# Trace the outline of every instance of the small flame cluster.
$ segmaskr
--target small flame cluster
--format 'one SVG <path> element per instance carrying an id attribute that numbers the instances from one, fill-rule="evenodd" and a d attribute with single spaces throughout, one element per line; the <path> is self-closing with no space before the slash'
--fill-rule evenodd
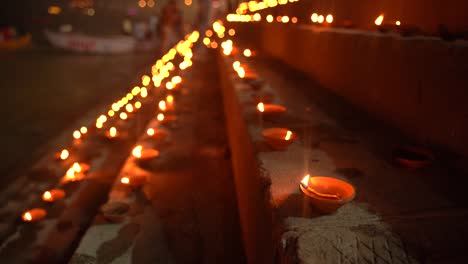
<path id="1" fill-rule="evenodd" d="M 233 68 L 237 73 L 240 78 L 244 78 L 245 76 L 245 69 L 242 67 L 240 62 L 239 61 L 235 61 L 233 64 Z"/>
<path id="2" fill-rule="evenodd" d="M 333 23 L 333 21 L 334 19 L 332 14 L 329 14 L 325 16 L 321 14 L 313 13 L 310 18 L 313 23 L 316 23 L 321 24 L 325 22 L 329 24 Z"/>
<path id="3" fill-rule="evenodd" d="M 246 14 L 248 10 L 250 12 L 254 12 L 262 10 L 269 8 L 275 7 L 279 5 L 285 5 L 289 3 L 297 2 L 300 0 L 264 0 L 260 2 L 252 1 L 240 3 L 237 9 L 236 10 L 236 14 Z"/>

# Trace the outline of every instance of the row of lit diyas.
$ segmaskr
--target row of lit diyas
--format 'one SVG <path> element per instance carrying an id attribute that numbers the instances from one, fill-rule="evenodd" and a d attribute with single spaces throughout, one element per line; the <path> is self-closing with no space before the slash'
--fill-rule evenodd
<path id="1" fill-rule="evenodd" d="M 188 68 L 192 65 L 191 59 L 193 55 L 190 48 L 199 38 L 199 33 L 196 31 L 189 35 L 186 41 L 181 41 L 172 49 L 153 65 L 152 70 L 153 78 L 146 75 L 142 76 L 142 83 L 143 87 L 135 86 L 132 90 L 119 100 L 113 103 L 107 113 L 107 115 L 103 114 L 99 116 L 96 120 L 95 126 L 97 130 L 102 129 L 108 120 L 118 115 L 121 120 L 126 121 L 129 115 L 135 112 L 142 107 L 141 101 L 131 102 L 139 96 L 143 99 L 147 98 L 148 94 L 147 87 L 153 79 L 155 87 L 159 87 L 162 81 L 169 76 L 169 72 L 176 68 L 170 61 L 174 59 L 177 52 L 184 56 L 184 61 L 178 65 L 181 70 Z M 60 184 L 79 181 L 85 178 L 85 174 L 89 169 L 89 164 L 75 162 L 66 172 L 62 178 Z M 48 213 L 42 208 L 34 208 L 26 211 L 22 214 L 22 220 L 26 222 L 35 222 L 44 218 Z M 66 195 L 64 190 L 60 189 L 52 189 L 42 193 L 42 200 L 46 202 L 54 202 L 64 198 Z M 72 135 L 74 140 L 78 144 L 89 133 L 88 128 L 83 126 L 79 129 L 74 131 Z M 166 83 L 166 90 L 173 90 L 182 80 L 180 76 L 174 76 L 171 81 Z M 133 156 L 140 158 L 144 158 L 148 156 L 141 147 L 137 146 L 133 151 Z M 55 155 L 58 160 L 67 160 L 70 156 L 69 150 L 64 149 Z M 119 133 L 116 127 L 112 127 L 104 134 L 111 139 L 118 137 Z M 173 96 L 167 96 L 166 99 L 168 106 L 160 104 L 159 106 L 162 111 L 170 108 L 173 101 Z M 148 129 L 147 134 L 151 136 L 156 133 L 154 129 Z M 164 120 L 164 114 L 158 114 L 157 119 L 160 121 Z M 156 151 L 151 155 L 156 156 L 160 153 Z"/>
<path id="2" fill-rule="evenodd" d="M 355 196 L 355 190 L 352 185 L 342 180 L 333 177 L 315 176 L 306 175 L 301 180 L 299 186 L 302 192 L 319 211 L 326 213 L 331 213 L 335 211 L 343 205 L 353 200 Z M 271 120 L 276 119 L 287 110 L 284 106 L 271 103 L 273 95 L 266 97 L 258 97 L 261 99 L 267 98 L 268 103 L 265 103 L 260 100 L 256 105 L 256 109 L 259 113 L 260 127 L 262 130 L 262 135 L 266 142 L 272 149 L 282 151 L 286 150 L 297 138 L 297 134 L 289 129 L 276 127 L 272 128 L 263 129 L 263 118 Z M 238 61 L 234 61 L 232 65 L 233 68 L 241 79 L 245 76 L 245 67 Z M 232 40 L 221 45 L 223 49 L 223 53 L 228 56 L 232 50 Z"/>
<path id="3" fill-rule="evenodd" d="M 184 59 L 179 65 L 179 69 L 183 71 L 191 67 L 193 63 L 192 61 L 193 53 L 191 48 L 198 39 L 200 34 L 196 31 L 187 37 L 185 41 L 179 42 L 175 48 L 170 50 L 160 61 L 159 59 L 152 68 L 154 87 L 160 87 L 163 81 L 170 76 L 169 71 L 175 68 L 170 60 L 174 59 L 177 53 Z M 157 107 L 156 119 L 159 124 L 169 124 L 175 120 L 175 116 L 169 113 L 175 109 L 175 99 L 173 94 L 167 94 L 165 99 L 158 102 Z M 144 144 L 137 144 L 132 150 L 131 157 L 136 161 L 148 161 L 159 157 L 160 151 L 153 148 L 144 146 Z M 138 174 L 127 173 L 120 178 L 120 183 L 127 186 L 137 187 L 143 185 L 146 181 L 146 176 Z M 151 126 L 147 128 L 146 132 L 143 136 L 143 139 L 149 137 L 162 143 L 169 134 L 166 130 L 155 128 Z M 165 88 L 168 92 L 177 91 L 179 86 L 183 81 L 181 77 L 177 75 L 166 82 Z"/>

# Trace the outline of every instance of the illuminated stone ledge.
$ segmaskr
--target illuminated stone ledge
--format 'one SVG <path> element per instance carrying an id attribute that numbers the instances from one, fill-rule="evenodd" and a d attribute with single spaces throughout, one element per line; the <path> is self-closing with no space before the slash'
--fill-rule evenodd
<path id="1" fill-rule="evenodd" d="M 273 103 L 281 104 L 288 108 L 288 112 L 276 121 L 260 123 L 251 94 L 237 79 L 231 70 L 232 61 L 220 54 L 218 62 L 222 73 L 224 101 L 243 236 L 247 258 L 253 263 L 269 263 L 275 254 L 282 263 L 334 263 L 346 260 L 357 263 L 378 259 L 393 263 L 411 263 L 421 260 L 420 252 L 424 252 L 426 259 L 459 256 L 460 251 L 446 250 L 447 236 L 454 240 L 459 229 L 467 229 L 457 221 L 457 213 L 465 213 L 449 191 L 434 192 L 439 186 L 437 179 L 441 170 L 446 169 L 440 164 L 427 170 L 410 171 L 392 166 L 388 156 L 395 144 L 402 142 L 403 136 L 369 119 L 362 113 L 320 87 L 315 82 L 277 62 L 260 58 L 253 61 L 244 61 L 270 84 L 266 87 L 275 95 Z M 357 193 L 354 201 L 340 208 L 335 214 L 321 215 L 299 191 L 299 182 L 306 173 L 342 178 L 354 185 Z M 284 151 L 273 151 L 265 145 L 261 136 L 260 124 L 264 127 L 286 127 L 299 134 L 299 139 Z M 424 244 L 426 237 L 420 235 L 425 232 L 432 242 L 418 248 L 415 244 Z M 436 230 L 444 227 L 444 235 Z M 273 238 L 274 244 L 267 243 Z M 440 219 L 433 217 L 440 214 Z"/>

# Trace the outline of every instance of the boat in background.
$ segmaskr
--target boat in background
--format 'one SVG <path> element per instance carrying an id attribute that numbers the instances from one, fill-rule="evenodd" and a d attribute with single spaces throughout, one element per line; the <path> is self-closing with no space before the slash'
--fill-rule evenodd
<path id="1" fill-rule="evenodd" d="M 127 36 L 117 36 L 101 37 L 93 36 L 77 33 L 62 33 L 45 30 L 45 34 L 50 43 L 55 47 L 66 50 L 81 53 L 104 54 L 120 54 L 133 52 L 136 45 L 136 41 L 133 37 Z"/>
<path id="2" fill-rule="evenodd" d="M 0 44 L 0 51 L 5 50 L 15 50 L 24 48 L 28 47 L 31 43 L 31 38 L 32 40 L 31 34 L 27 34 L 17 38 L 13 38 L 5 41 L 1 41 Z"/>

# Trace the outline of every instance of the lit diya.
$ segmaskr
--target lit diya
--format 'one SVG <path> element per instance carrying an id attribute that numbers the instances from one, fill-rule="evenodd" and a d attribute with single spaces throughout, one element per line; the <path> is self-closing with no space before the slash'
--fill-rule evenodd
<path id="1" fill-rule="evenodd" d="M 161 113 L 157 115 L 157 119 L 161 124 L 168 125 L 172 125 L 176 122 L 177 118 L 175 115 L 170 115 L 172 114 L 165 115 Z"/>
<path id="2" fill-rule="evenodd" d="M 56 152 L 55 158 L 58 160 L 64 160 L 68 159 L 69 155 L 69 151 L 67 149 L 63 149 L 63 150 L 57 153 Z"/>
<path id="3" fill-rule="evenodd" d="M 111 139 L 115 138 L 119 136 L 119 134 L 116 128 L 115 127 L 111 127 L 107 132 L 106 130 L 105 136 L 110 139 Z"/>
<path id="4" fill-rule="evenodd" d="M 434 161 L 434 156 L 432 152 L 426 149 L 420 147 L 412 146 L 398 146 L 393 152 L 394 159 L 401 165 L 407 168 L 412 169 L 416 169 L 424 167 L 429 165 Z"/>
<path id="5" fill-rule="evenodd" d="M 154 149 L 148 148 L 143 148 L 143 146 L 139 145 L 132 150 L 132 156 L 137 159 L 140 160 L 147 160 L 155 158 L 159 156 L 159 151 Z"/>
<path id="6" fill-rule="evenodd" d="M 293 143 L 297 137 L 296 133 L 284 128 L 269 128 L 262 131 L 262 134 L 265 139 L 266 143 L 272 148 L 276 150 L 283 150 L 287 149 L 289 145 Z"/>
<path id="7" fill-rule="evenodd" d="M 27 211 L 22 214 L 22 220 L 25 222 L 35 222 L 40 220 L 44 218 L 47 214 L 47 213 L 44 209 L 40 208 L 34 208 Z"/>
<path id="8" fill-rule="evenodd" d="M 67 171 L 65 175 L 63 177 L 61 181 L 63 183 L 80 181 L 85 178 L 85 173 L 89 170 L 90 166 L 88 164 L 75 162 Z"/>
<path id="9" fill-rule="evenodd" d="M 129 211 L 130 207 L 127 203 L 120 202 L 116 201 L 112 201 L 105 204 L 101 206 L 100 210 L 102 213 L 105 219 L 114 222 L 119 222 L 123 220 L 127 212 Z"/>
<path id="10" fill-rule="evenodd" d="M 284 113 L 287 109 L 286 107 L 280 105 L 274 104 L 265 104 L 261 102 L 257 105 L 257 110 L 259 110 L 265 118 L 270 119 L 277 118 L 280 114 Z"/>
<path id="11" fill-rule="evenodd" d="M 120 182 L 125 185 L 134 187 L 136 186 L 140 186 L 146 183 L 147 181 L 147 179 L 145 175 L 134 175 L 130 176 L 126 176 L 122 177 Z"/>
<path id="12" fill-rule="evenodd" d="M 149 137 L 153 138 L 158 141 L 163 141 L 168 137 L 169 133 L 167 130 L 154 128 L 149 128 L 146 133 Z"/>
<path id="13" fill-rule="evenodd" d="M 65 193 L 63 190 L 59 189 L 53 189 L 51 190 L 45 191 L 42 196 L 42 200 L 48 202 L 53 202 L 64 198 L 65 197 Z"/>
<path id="14" fill-rule="evenodd" d="M 301 191 L 309 198 L 314 206 L 321 211 L 329 213 L 335 211 L 340 207 L 345 204 L 353 200 L 355 196 L 355 191 L 354 187 L 350 184 L 342 180 L 336 178 L 320 176 L 316 177 L 310 177 L 310 175 L 306 175 L 301 181 L 300 186 Z"/>

